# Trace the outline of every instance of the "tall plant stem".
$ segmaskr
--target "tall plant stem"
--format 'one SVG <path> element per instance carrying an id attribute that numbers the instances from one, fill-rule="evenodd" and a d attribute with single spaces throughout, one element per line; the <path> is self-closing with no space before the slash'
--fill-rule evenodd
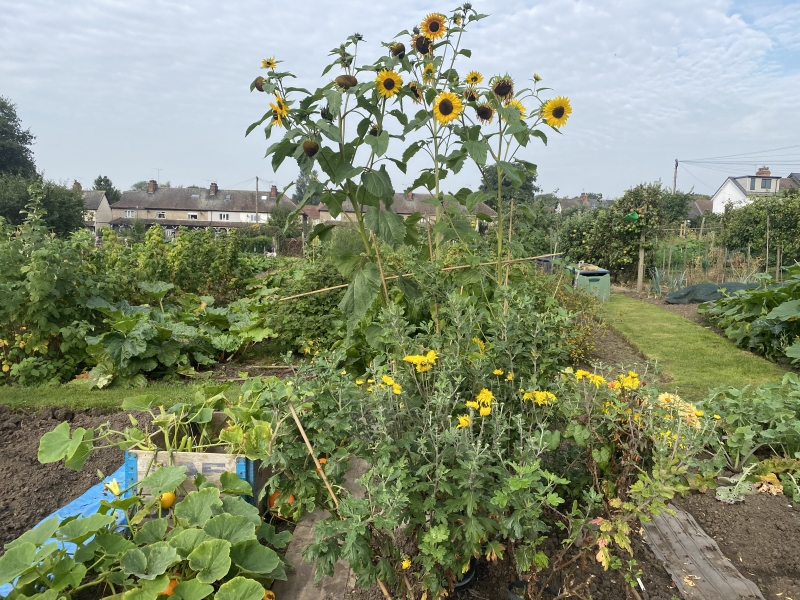
<path id="1" fill-rule="evenodd" d="M 327 477 L 324 472 L 321 465 L 314 452 L 312 446 L 292 404 L 288 403 L 291 414 L 305 443 L 310 455 L 316 466 L 317 472 L 321 477 L 326 486 L 328 492 L 333 501 L 338 512 L 339 506 L 338 500 Z"/>
<path id="2" fill-rule="evenodd" d="M 378 243 L 375 234 L 371 231 L 370 233 L 374 246 L 377 262 L 379 269 L 382 284 L 385 300 L 387 307 L 389 304 L 389 298 L 385 275 L 382 267 L 382 263 L 381 258 L 379 252 Z"/>

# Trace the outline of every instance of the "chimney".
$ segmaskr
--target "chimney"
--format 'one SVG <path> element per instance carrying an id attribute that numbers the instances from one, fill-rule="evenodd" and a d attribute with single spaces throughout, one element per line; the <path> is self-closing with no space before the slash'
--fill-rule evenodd
<path id="1" fill-rule="evenodd" d="M 757 170 L 756 175 L 757 176 L 769 177 L 771 173 L 769 168 L 767 166 L 763 166 Z"/>
<path id="2" fill-rule="evenodd" d="M 148 182 L 147 193 L 149 194 L 153 194 L 158 189 L 158 185 L 156 181 L 157 180 L 151 180 Z"/>
<path id="3" fill-rule="evenodd" d="M 217 183 L 213 182 L 210 183 L 209 195 L 213 197 L 217 196 L 218 187 Z"/>
<path id="4" fill-rule="evenodd" d="M 277 200 L 278 194 L 277 186 L 276 185 L 272 185 L 270 191 L 269 197 L 273 200 Z"/>
<path id="5" fill-rule="evenodd" d="M 585 205 L 589 203 L 589 201 L 588 194 L 584 192 L 580 196 L 581 203 Z"/>

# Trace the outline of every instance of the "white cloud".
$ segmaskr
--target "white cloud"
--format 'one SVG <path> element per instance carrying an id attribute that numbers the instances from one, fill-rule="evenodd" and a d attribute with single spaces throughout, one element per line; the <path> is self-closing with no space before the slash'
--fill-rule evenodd
<path id="1" fill-rule="evenodd" d="M 284 3 L 141 0 L 87 0 L 66 3 L 61 0 L 0 0 L 0 93 L 17 102 L 22 120 L 37 136 L 36 159 L 49 176 L 64 179 L 81 177 L 86 185 L 101 171 L 123 186 L 155 175 L 154 167 L 164 168 L 160 176 L 175 183 L 198 184 L 215 177 L 223 187 L 258 175 L 286 184 L 297 170 L 286 166 L 275 176 L 262 157 L 267 145 L 261 136 L 242 138 L 246 126 L 266 110 L 265 96 L 247 91 L 262 57 L 277 55 L 305 88 L 316 86 L 329 49 L 357 30 L 369 41 L 367 54 L 381 51 L 378 43 L 411 26 L 426 13 L 441 7 L 426 3 L 328 2 L 313 1 Z M 673 158 L 693 158 L 789 145 L 800 133 L 795 115 L 800 86 L 796 57 L 800 42 L 800 14 L 795 3 L 769 2 L 737 5 L 728 1 L 564 0 L 473 2 L 474 6 L 493 15 L 472 28 L 465 44 L 474 51 L 468 65 L 488 74 L 507 71 L 522 81 L 538 71 L 555 93 L 570 96 L 575 111 L 563 135 L 551 134 L 549 147 L 534 145 L 524 156 L 540 165 L 541 186 L 574 195 L 585 189 L 612 196 L 641 181 L 663 178 L 670 181 Z M 681 175 L 678 184 L 709 193 L 724 174 L 695 171 L 708 187 Z M 475 170 L 467 170 L 450 185 L 476 185 Z M 395 176 L 396 187 L 413 179 Z"/>

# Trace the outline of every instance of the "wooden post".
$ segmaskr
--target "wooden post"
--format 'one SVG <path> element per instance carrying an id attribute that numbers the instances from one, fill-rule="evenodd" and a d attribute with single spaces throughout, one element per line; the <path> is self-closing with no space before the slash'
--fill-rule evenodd
<path id="1" fill-rule="evenodd" d="M 768 273 L 769 269 L 769 214 L 767 214 L 766 225 L 766 246 L 765 269 L 765 273 Z"/>
<path id="2" fill-rule="evenodd" d="M 641 293 L 643 288 L 644 271 L 645 251 L 644 247 L 645 239 L 645 229 L 643 224 L 643 226 L 640 237 L 639 256 L 638 270 L 637 277 L 637 292 Z"/>

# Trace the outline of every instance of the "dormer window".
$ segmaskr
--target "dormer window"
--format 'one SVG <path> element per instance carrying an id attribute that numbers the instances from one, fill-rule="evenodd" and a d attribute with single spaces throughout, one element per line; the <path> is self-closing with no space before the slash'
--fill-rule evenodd
<path id="1" fill-rule="evenodd" d="M 771 184 L 772 180 L 771 179 L 763 178 L 761 181 L 761 188 L 764 189 L 771 189 Z"/>
<path id="2" fill-rule="evenodd" d="M 756 179 L 755 177 L 751 177 L 750 180 L 750 190 L 755 190 L 756 188 Z"/>
<path id="3" fill-rule="evenodd" d="M 232 196 L 230 195 L 232 194 L 226 194 L 225 197 L 226 200 L 230 200 Z"/>

